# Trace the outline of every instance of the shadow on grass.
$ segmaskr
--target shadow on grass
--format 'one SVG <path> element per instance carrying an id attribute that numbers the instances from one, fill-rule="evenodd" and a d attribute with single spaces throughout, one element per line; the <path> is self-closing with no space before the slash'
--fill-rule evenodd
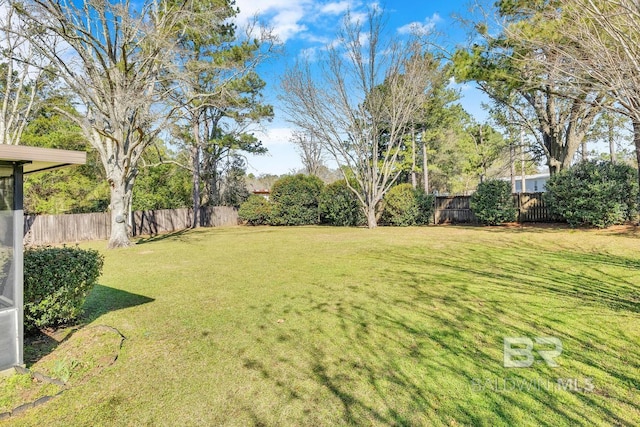
<path id="1" fill-rule="evenodd" d="M 597 377 L 596 391 L 592 393 L 579 392 L 571 394 L 570 400 L 582 402 L 602 416 L 601 421 L 618 425 L 632 425 L 633 413 L 640 409 L 637 399 L 630 396 L 627 391 L 640 388 L 640 380 L 633 372 L 640 372 L 640 360 L 627 353 L 634 337 L 624 334 L 614 338 L 612 331 L 598 324 L 608 316 L 618 318 L 636 318 L 640 310 L 640 293 L 634 280 L 629 280 L 640 268 L 640 260 L 600 253 L 586 253 L 564 250 L 553 252 L 521 247 L 486 250 L 465 248 L 438 253 L 391 254 L 391 261 L 397 268 L 387 270 L 386 274 L 398 283 L 405 283 L 414 290 L 414 299 L 404 301 L 407 309 L 421 311 L 419 302 L 434 298 L 434 292 L 425 287 L 429 282 L 452 283 L 456 275 L 474 283 L 459 283 L 442 296 L 443 301 L 459 314 L 450 321 L 454 333 L 472 337 L 486 334 L 493 329 L 498 336 L 552 336 L 561 338 L 565 345 L 565 363 L 581 365 L 586 368 L 563 370 L 568 375 L 590 372 Z M 536 389 L 526 396 L 532 406 L 527 410 L 534 424 L 551 424 L 550 418 L 536 407 L 557 415 L 569 425 L 588 424 L 592 421 L 577 409 L 558 399 L 558 389 Z M 463 368 L 465 360 L 472 365 L 480 361 L 494 365 L 489 371 L 492 378 L 503 378 L 506 372 L 497 360 L 484 357 L 473 344 L 467 349 L 463 342 L 439 339 L 437 333 L 429 332 L 430 339 L 456 355 L 457 364 L 450 366 L 451 373 L 473 379 Z M 485 402 L 489 399 L 499 422 L 509 425 L 522 423 L 522 419 L 515 418 L 513 408 L 527 407 L 527 400 L 511 398 L 514 394 L 504 393 L 484 394 Z M 462 421 L 475 423 L 483 421 L 473 418 L 474 408 L 468 403 L 460 403 L 461 412 L 470 415 Z M 627 413 L 617 413 L 611 409 L 612 402 L 632 410 Z M 414 270 L 419 263 L 429 264 L 430 273 L 423 274 Z M 426 311 L 421 314 L 426 318 L 434 314 Z M 618 360 L 621 356 L 625 358 L 623 364 Z M 401 299 L 394 304 L 403 304 Z"/>
<path id="2" fill-rule="evenodd" d="M 57 330 L 36 331 L 30 334 L 25 337 L 24 357 L 27 368 L 32 365 L 45 356 L 53 352 L 58 346 L 72 337 L 75 332 L 79 330 L 85 325 L 90 323 L 104 314 L 114 311 L 142 305 L 154 301 L 154 299 L 105 286 L 97 284 L 93 289 L 85 302 L 83 307 L 84 311 L 77 325 L 73 325 Z"/>
<path id="3" fill-rule="evenodd" d="M 89 323 L 101 316 L 109 312 L 134 307 L 155 301 L 154 299 L 141 295 L 101 285 L 96 285 L 88 297 L 83 307 L 84 311 L 82 318 L 84 322 Z"/>
<path id="4" fill-rule="evenodd" d="M 577 232 L 596 232 L 608 236 L 614 236 L 630 238 L 640 238 L 640 225 L 630 222 L 623 225 L 615 225 L 602 230 L 595 227 L 584 226 L 572 227 L 566 223 L 545 223 L 527 222 L 525 223 L 513 223 L 502 225 L 492 226 L 461 224 L 455 226 L 462 227 L 472 227 L 482 229 L 489 232 L 500 233 L 524 232 L 541 234 L 546 233 L 558 233 L 570 230 Z"/>
<path id="5" fill-rule="evenodd" d="M 444 227 L 467 228 L 492 232 L 511 233 L 523 231 L 541 233 L 565 232 L 571 228 L 567 223 L 557 222 L 530 222 L 520 223 L 515 222 L 490 226 L 482 224 L 472 224 L 468 223 L 452 224 L 446 224 L 430 225 L 430 227 Z"/>
<path id="6" fill-rule="evenodd" d="M 160 234 L 141 238 L 135 244 L 140 245 L 148 243 L 160 242 L 166 240 L 185 240 L 184 235 L 188 233 L 192 229 L 185 229 L 181 230 L 164 234 Z"/>
<path id="7" fill-rule="evenodd" d="M 281 350 L 304 353 L 303 362 L 297 356 L 283 359 L 270 356 L 244 364 L 247 369 L 259 370 L 263 378 L 270 380 L 287 395 L 312 402 L 319 397 L 300 396 L 297 381 L 312 381 L 334 402 L 325 404 L 340 412 L 340 424 L 347 425 L 611 425 L 632 426 L 640 409 L 637 391 L 640 387 L 640 358 L 635 351 L 638 337 L 624 327 L 624 318 L 636 319 L 640 310 L 640 295 L 635 280 L 640 260 L 604 254 L 561 250 L 555 253 L 534 248 L 484 248 L 467 245 L 437 252 L 416 248 L 412 251 L 367 254 L 380 266 L 371 270 L 371 283 L 319 285 L 325 291 L 293 296 L 289 304 L 298 308 L 299 322 L 308 317 L 322 322 L 292 328 L 291 336 L 303 336 L 312 327 L 319 331 L 312 341 L 297 341 L 295 347 Z M 559 368 L 551 368 L 539 359 L 529 369 L 510 369 L 503 366 L 503 337 L 557 336 L 565 346 Z M 578 380 L 578 389 L 562 388 L 563 379 Z M 596 388 L 591 391 L 583 387 L 587 377 L 592 379 Z M 375 281 L 400 288 L 401 292 L 374 285 Z M 287 341 L 279 339 L 272 348 L 274 354 Z M 269 368 L 278 364 L 288 365 L 286 370 Z"/>
<path id="8" fill-rule="evenodd" d="M 253 236 L 260 233 L 275 232 L 278 227 L 262 226 L 223 226 L 209 227 L 201 226 L 195 229 L 189 228 L 173 232 L 137 238 L 136 244 L 141 245 L 158 242 L 167 241 L 178 241 L 182 243 L 190 243 L 199 242 L 212 238 L 212 234 L 218 235 L 233 234 L 234 236 L 243 235 L 249 235 Z"/>

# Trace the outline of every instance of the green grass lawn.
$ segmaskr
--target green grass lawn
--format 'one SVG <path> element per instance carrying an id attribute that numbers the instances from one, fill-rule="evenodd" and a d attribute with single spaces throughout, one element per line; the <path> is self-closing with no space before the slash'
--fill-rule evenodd
<path id="1" fill-rule="evenodd" d="M 241 227 L 199 230 L 150 239 L 126 250 L 106 251 L 104 275 L 86 304 L 88 325 L 111 325 L 127 336 L 117 362 L 47 403 L 9 421 L 15 425 L 227 425 L 248 426 L 405 425 L 567 426 L 586 425 L 638 425 L 640 416 L 640 230 L 589 231 L 547 228 L 484 228 L 446 227 L 346 229 L 324 227 L 282 228 Z M 503 367 L 503 337 L 557 337 L 564 347 L 556 368 L 548 366 L 538 355 L 530 368 Z M 62 344 L 49 355 L 65 359 Z M 103 242 L 81 246 L 104 248 Z M 535 351 L 550 347 L 535 345 Z"/>

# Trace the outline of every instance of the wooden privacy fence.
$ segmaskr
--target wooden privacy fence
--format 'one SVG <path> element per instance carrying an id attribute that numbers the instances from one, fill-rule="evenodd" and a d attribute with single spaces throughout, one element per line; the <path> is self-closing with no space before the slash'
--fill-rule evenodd
<path id="1" fill-rule="evenodd" d="M 474 223 L 478 221 L 470 208 L 470 196 L 439 196 L 435 199 L 434 222 L 436 224 L 450 223 L 454 224 L 459 223 Z"/>
<path id="2" fill-rule="evenodd" d="M 87 214 L 41 215 L 25 215 L 25 243 L 31 245 L 40 245 L 77 242 L 89 240 L 105 240 L 109 238 L 111 226 L 110 213 L 91 213 Z M 133 213 L 132 235 L 136 236 L 143 235 L 153 235 L 177 231 L 191 227 L 193 219 L 193 210 L 188 208 L 148 211 L 137 211 Z M 470 207 L 470 196 L 438 196 L 435 200 L 434 222 L 438 224 L 449 223 L 476 223 L 477 220 Z M 549 212 L 544 203 L 541 193 L 513 194 L 515 205 L 518 211 L 517 221 L 522 222 L 551 222 L 558 221 Z M 230 207 L 200 207 L 199 224 L 204 227 L 213 227 L 238 225 L 237 209 Z"/>
<path id="3" fill-rule="evenodd" d="M 25 227 L 24 232 L 25 244 L 34 245 L 42 245 L 59 243 L 76 242 L 88 240 L 99 240 L 108 239 L 110 232 L 110 213 L 88 213 L 83 214 L 43 215 L 25 215 L 24 224 Z"/>
<path id="4" fill-rule="evenodd" d="M 434 224 L 454 223 L 476 223 L 477 219 L 470 208 L 470 200 L 471 196 L 439 196 L 435 198 Z M 513 195 L 514 204 L 517 210 L 517 222 L 554 222 L 559 220 L 553 217 L 544 203 L 543 197 L 543 193 L 518 193 Z"/>
<path id="5" fill-rule="evenodd" d="M 527 222 L 558 222 L 563 220 L 554 216 L 549 211 L 544 202 L 543 195 L 544 193 L 519 193 L 514 195 L 514 203 L 518 211 L 518 217 L 517 221 L 522 223 Z"/>
<path id="6" fill-rule="evenodd" d="M 189 208 L 183 208 L 181 209 L 155 210 L 153 211 L 138 211 L 134 212 L 133 235 L 155 235 L 190 228 L 193 222 L 193 209 Z M 237 209 L 223 206 L 211 207 L 201 207 L 199 213 L 199 225 L 205 227 L 215 227 L 233 225 L 238 225 L 238 216 Z"/>
<path id="7" fill-rule="evenodd" d="M 110 213 L 71 214 L 57 215 L 25 215 L 25 244 L 34 245 L 40 245 L 76 242 L 90 240 L 106 240 L 110 237 L 111 222 Z M 181 230 L 191 227 L 193 219 L 193 209 L 188 208 L 148 211 L 137 211 L 133 213 L 132 235 L 136 236 L 143 235 L 154 235 Z M 200 207 L 200 226 L 211 227 L 238 225 L 237 209 L 230 207 L 219 206 L 217 207 Z"/>

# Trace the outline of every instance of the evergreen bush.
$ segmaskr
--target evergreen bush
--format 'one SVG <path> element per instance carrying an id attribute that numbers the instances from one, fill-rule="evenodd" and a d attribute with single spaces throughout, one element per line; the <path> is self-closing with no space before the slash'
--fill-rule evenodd
<path id="1" fill-rule="evenodd" d="M 254 194 L 249 196 L 245 202 L 241 204 L 238 213 L 240 219 L 250 225 L 263 225 L 268 224 L 271 214 L 271 206 L 265 198 Z"/>
<path id="2" fill-rule="evenodd" d="M 86 297 L 96 284 L 102 270 L 104 258 L 98 251 L 81 249 L 76 247 L 64 247 L 60 248 L 47 247 L 24 250 L 24 325 L 27 332 L 40 328 L 52 327 L 76 320 L 81 313 Z"/>
<path id="3" fill-rule="evenodd" d="M 517 212 L 511 191 L 511 186 L 508 182 L 495 179 L 491 179 L 480 183 L 476 191 L 470 198 L 470 205 L 471 209 L 480 223 L 488 225 L 498 225 L 507 222 L 515 222 L 517 217 Z"/>
<path id="4" fill-rule="evenodd" d="M 616 164 L 606 161 L 586 161 L 575 165 L 550 177 L 546 184 L 545 202 L 551 212 L 563 218 L 573 227 L 584 225 L 602 228 L 621 223 L 634 217 L 638 210 L 638 191 L 637 170 L 625 164 Z"/>
<path id="5" fill-rule="evenodd" d="M 324 183 L 316 176 L 297 174 L 299 175 L 286 176 L 279 179 L 273 184 L 270 197 L 271 209 L 271 214 L 269 222 L 272 225 L 287 225 L 292 226 L 318 224 L 320 219 L 319 210 L 319 199 Z"/>
<path id="6" fill-rule="evenodd" d="M 363 225 L 366 221 L 361 205 L 357 197 L 347 185 L 346 180 L 340 180 L 324 187 L 320 196 L 319 208 L 322 222 L 330 225 L 339 226 L 356 226 Z"/>
<path id="7" fill-rule="evenodd" d="M 383 201 L 383 210 L 381 219 L 383 223 L 390 225 L 401 226 L 407 226 L 424 225 L 428 224 L 433 213 L 434 205 L 434 199 L 432 195 L 426 194 L 422 189 L 414 189 L 411 184 L 406 183 L 393 186 L 385 195 Z"/>

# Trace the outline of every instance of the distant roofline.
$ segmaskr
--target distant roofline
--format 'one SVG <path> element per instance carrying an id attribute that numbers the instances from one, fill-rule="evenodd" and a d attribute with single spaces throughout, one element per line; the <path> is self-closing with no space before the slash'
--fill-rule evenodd
<path id="1" fill-rule="evenodd" d="M 532 179 L 547 178 L 551 177 L 549 173 L 538 173 L 540 174 L 525 175 L 525 180 Z M 497 179 L 501 180 L 509 180 L 512 178 L 509 176 L 505 177 L 501 177 Z M 518 176 L 515 176 L 516 181 L 521 179 L 521 175 L 516 175 Z"/>

